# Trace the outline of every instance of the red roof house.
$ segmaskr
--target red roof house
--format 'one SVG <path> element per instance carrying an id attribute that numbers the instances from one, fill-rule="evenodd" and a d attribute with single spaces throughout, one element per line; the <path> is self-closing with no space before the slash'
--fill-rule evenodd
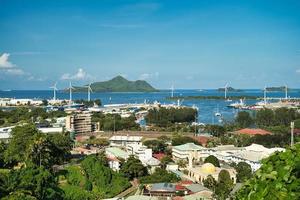
<path id="1" fill-rule="evenodd" d="M 262 129 L 256 128 L 246 128 L 239 130 L 234 133 L 240 134 L 253 135 L 253 136 L 256 135 L 269 135 L 273 133 L 270 132 Z"/>

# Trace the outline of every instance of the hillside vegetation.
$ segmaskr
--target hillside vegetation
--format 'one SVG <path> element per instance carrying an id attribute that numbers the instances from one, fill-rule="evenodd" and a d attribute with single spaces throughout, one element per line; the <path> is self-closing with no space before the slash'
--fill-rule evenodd
<path id="1" fill-rule="evenodd" d="M 118 76 L 110 80 L 101 82 L 95 82 L 91 84 L 91 87 L 94 92 L 151 92 L 158 91 L 150 85 L 150 84 L 143 80 L 131 81 L 128 80 L 121 76 Z M 80 92 L 87 91 L 87 87 L 76 87 L 74 92 Z"/>

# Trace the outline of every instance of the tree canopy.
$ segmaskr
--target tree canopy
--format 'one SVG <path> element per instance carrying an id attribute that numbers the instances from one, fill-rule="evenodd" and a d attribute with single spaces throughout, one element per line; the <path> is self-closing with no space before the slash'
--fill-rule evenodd
<path id="1" fill-rule="evenodd" d="M 251 167 L 248 163 L 244 162 L 239 162 L 236 166 L 235 168 L 237 172 L 237 177 L 236 177 L 238 182 L 245 182 L 246 180 L 250 179 L 252 175 L 252 171 Z"/>
<path id="2" fill-rule="evenodd" d="M 208 156 L 206 159 L 205 157 L 204 163 L 210 163 L 217 167 L 220 167 L 220 165 L 219 161 L 215 156 L 212 155 Z"/>
<path id="3" fill-rule="evenodd" d="M 258 169 L 254 175 L 250 180 L 246 182 L 236 195 L 236 199 L 243 200 L 269 199 L 271 200 L 300 199 L 300 144 L 297 144 L 293 147 L 288 149 L 284 152 L 278 152 L 272 155 L 268 158 L 262 161 L 262 166 Z"/>

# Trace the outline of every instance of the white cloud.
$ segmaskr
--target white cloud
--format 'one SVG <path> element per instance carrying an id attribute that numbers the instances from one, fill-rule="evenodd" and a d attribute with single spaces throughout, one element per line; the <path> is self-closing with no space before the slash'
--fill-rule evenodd
<path id="1" fill-rule="evenodd" d="M 6 69 L 5 72 L 6 74 L 13 75 L 21 76 L 27 74 L 21 69 L 17 68 L 13 68 L 11 69 Z"/>
<path id="2" fill-rule="evenodd" d="M 156 78 L 158 78 L 159 74 L 158 72 L 154 72 L 156 73 L 151 74 L 153 73 L 144 73 L 140 75 L 138 79 L 141 80 L 146 80 Z"/>
<path id="3" fill-rule="evenodd" d="M 9 61 L 9 58 L 10 54 L 8 53 L 3 53 L 0 57 L 0 69 L 4 69 L 11 68 L 15 67 L 15 65 Z"/>
<path id="4" fill-rule="evenodd" d="M 62 80 L 85 80 L 92 79 L 92 76 L 84 71 L 82 68 L 79 68 L 77 72 L 76 73 L 72 75 L 73 74 L 67 73 L 63 74 L 61 77 Z"/>

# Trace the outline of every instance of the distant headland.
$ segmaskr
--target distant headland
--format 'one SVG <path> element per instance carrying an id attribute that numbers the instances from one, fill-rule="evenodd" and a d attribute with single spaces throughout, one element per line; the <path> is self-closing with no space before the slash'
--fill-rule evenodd
<path id="1" fill-rule="evenodd" d="M 153 87 L 147 82 L 143 80 L 130 81 L 119 75 L 115 77 L 110 80 L 101 82 L 97 82 L 91 83 L 91 85 L 90 86 L 93 92 L 152 92 L 159 91 Z M 87 86 L 82 86 L 80 87 L 73 87 L 75 88 L 74 92 L 82 92 L 87 90 Z"/>

